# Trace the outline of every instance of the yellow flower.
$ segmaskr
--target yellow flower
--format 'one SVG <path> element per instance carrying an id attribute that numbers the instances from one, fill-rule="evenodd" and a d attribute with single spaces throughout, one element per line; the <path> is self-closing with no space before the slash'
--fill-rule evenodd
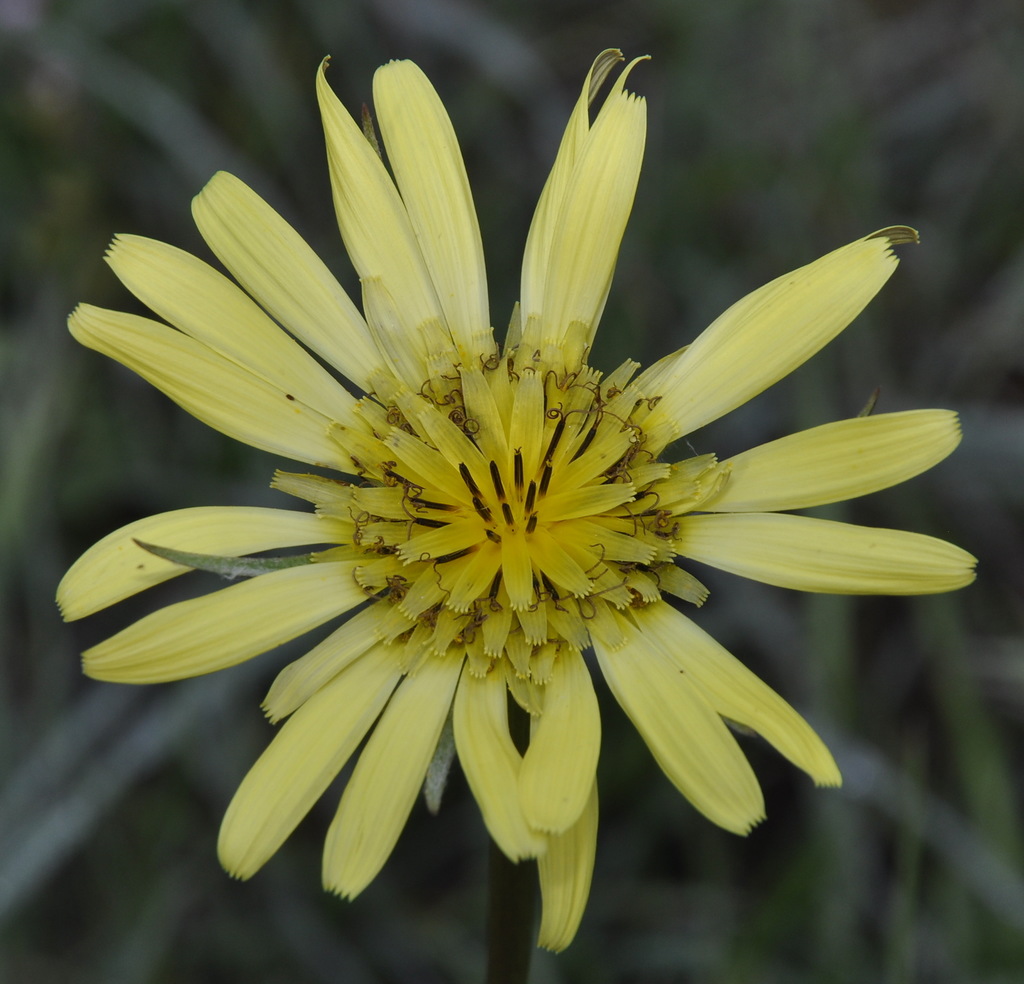
<path id="1" fill-rule="evenodd" d="M 622 54 L 606 50 L 589 72 L 536 211 L 525 248 L 520 301 L 501 347 L 492 334 L 479 229 L 458 143 L 438 96 L 415 64 L 392 61 L 374 76 L 374 99 L 391 172 L 318 73 L 317 84 L 338 222 L 362 287 L 362 315 L 300 236 L 241 180 L 218 173 L 194 201 L 193 215 L 206 242 L 243 289 L 202 261 L 170 246 L 134 236 L 115 238 L 107 262 L 130 291 L 169 324 L 81 304 L 69 319 L 74 338 L 130 367 L 195 416 L 235 439 L 344 477 L 277 472 L 273 487 L 314 504 L 316 513 L 262 508 L 186 508 L 136 522 L 98 542 L 68 571 L 57 596 L 66 619 L 77 619 L 198 565 L 258 576 L 152 613 L 83 654 L 86 673 L 103 680 L 145 684 L 207 673 L 244 661 L 350 611 L 356 613 L 278 676 L 263 704 L 271 721 L 287 719 L 234 796 L 220 832 L 219 854 L 229 873 L 247 879 L 277 850 L 370 732 L 326 837 L 324 886 L 349 898 L 360 892 L 384 865 L 410 812 L 450 715 L 456 752 L 491 836 L 510 859 L 538 858 L 543 904 L 540 945 L 560 950 L 575 934 L 589 890 L 597 828 L 596 766 L 602 729 L 585 649 L 673 784 L 710 820 L 743 834 L 764 817 L 762 792 L 727 720 L 758 732 L 821 786 L 841 782 L 829 751 L 797 712 L 663 597 L 701 605 L 708 591 L 676 561 L 691 559 L 772 584 L 809 591 L 906 594 L 948 591 L 972 581 L 973 557 L 949 543 L 914 533 L 849 525 L 782 513 L 858 496 L 904 481 L 946 457 L 960 440 L 956 416 L 938 409 L 831 422 L 720 462 L 710 453 L 676 462 L 659 460 L 667 445 L 747 401 L 807 360 L 856 316 L 896 269 L 892 245 L 916 239 L 912 230 L 892 227 L 849 244 L 739 300 L 692 343 L 640 374 L 632 361 L 605 375 L 586 364 L 637 185 L 645 137 L 645 101 L 625 90 L 626 66 L 590 122 L 589 105 Z M 316 549 L 294 567 L 224 559 L 298 545 Z M 524 755 L 509 738 L 508 695 L 531 715 L 531 739 Z"/>

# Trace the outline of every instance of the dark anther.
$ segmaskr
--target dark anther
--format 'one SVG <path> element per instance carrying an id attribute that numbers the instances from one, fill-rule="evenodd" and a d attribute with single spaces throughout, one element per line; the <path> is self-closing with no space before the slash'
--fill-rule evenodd
<path id="1" fill-rule="evenodd" d="M 441 528 L 450 525 L 445 521 L 434 520 L 420 517 L 418 517 L 412 520 L 415 524 L 433 528 Z"/>
<path id="2" fill-rule="evenodd" d="M 502 510 L 506 523 L 511 526 L 514 525 L 514 520 L 512 511 L 510 505 L 506 502 L 502 502 Z"/>
<path id="3" fill-rule="evenodd" d="M 468 468 L 465 463 L 459 463 L 459 472 L 464 482 L 472 493 L 476 496 L 482 496 L 482 492 L 478 487 L 472 477 Z"/>
<path id="4" fill-rule="evenodd" d="M 443 564 L 463 557 L 475 551 L 476 547 L 467 547 L 467 548 L 443 555 L 439 556 L 433 560 L 435 564 Z"/>
<path id="5" fill-rule="evenodd" d="M 526 526 L 526 532 L 531 533 L 535 530 L 538 522 L 538 518 L 536 513 L 530 514 L 530 516 Z"/>
<path id="6" fill-rule="evenodd" d="M 433 509 L 443 511 L 451 511 L 456 508 L 454 505 L 436 502 L 417 498 L 412 500 L 411 500 L 417 508 L 420 507 Z"/>
<path id="7" fill-rule="evenodd" d="M 496 492 L 499 498 L 505 500 L 505 493 L 499 471 L 496 462 L 492 460 L 489 465 L 490 475 Z"/>
<path id="8" fill-rule="evenodd" d="M 524 482 L 524 464 L 521 449 L 517 449 L 514 454 L 514 483 L 517 494 L 521 495 Z"/>
<path id="9" fill-rule="evenodd" d="M 527 492 L 525 503 L 525 512 L 528 513 L 532 512 L 536 497 L 537 489 L 536 481 L 531 480 Z"/>
<path id="10" fill-rule="evenodd" d="M 478 513 L 485 521 L 490 522 L 492 521 L 492 513 L 488 506 L 486 506 L 478 496 L 473 496 L 472 500 L 474 507 Z"/>
<path id="11" fill-rule="evenodd" d="M 591 444 L 596 436 L 597 430 L 597 425 L 596 421 L 594 425 L 590 430 L 579 447 L 573 455 L 571 460 L 575 460 L 584 454 Z"/>
<path id="12" fill-rule="evenodd" d="M 549 463 L 555 450 L 559 442 L 564 431 L 565 423 L 565 419 L 563 415 L 558 421 L 555 427 L 547 449 L 542 460 Z"/>
<path id="13" fill-rule="evenodd" d="M 540 495 L 545 495 L 548 489 L 552 475 L 552 466 L 549 462 L 545 467 L 541 479 L 539 490 Z"/>
<path id="14" fill-rule="evenodd" d="M 501 536 L 494 530 L 489 528 L 485 530 L 486 537 L 493 542 L 497 543 L 501 543 Z"/>

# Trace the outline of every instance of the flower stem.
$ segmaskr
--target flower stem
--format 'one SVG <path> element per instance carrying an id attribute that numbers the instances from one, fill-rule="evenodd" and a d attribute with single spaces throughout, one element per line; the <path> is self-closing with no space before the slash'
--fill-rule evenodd
<path id="1" fill-rule="evenodd" d="M 496 844 L 491 841 L 489 857 L 488 940 L 487 984 L 526 984 L 534 943 L 534 917 L 536 890 L 536 864 L 532 861 L 511 862 Z M 529 744 L 529 716 L 509 697 L 509 732 L 516 746 L 522 753 Z"/>

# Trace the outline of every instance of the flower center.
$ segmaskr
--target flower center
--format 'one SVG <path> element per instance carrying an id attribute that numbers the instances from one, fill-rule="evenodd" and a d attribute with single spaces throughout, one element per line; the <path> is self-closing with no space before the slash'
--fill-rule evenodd
<path id="1" fill-rule="evenodd" d="M 483 673 L 505 654 L 519 676 L 540 680 L 561 646 L 584 649 L 596 627 L 614 637 L 624 612 L 660 600 L 662 587 L 700 603 L 706 591 L 673 564 L 679 517 L 705 498 L 720 476 L 711 455 L 675 466 L 655 460 L 660 449 L 644 426 L 658 400 L 648 398 L 628 382 L 637 366 L 629 362 L 605 378 L 586 366 L 572 373 L 559 372 L 536 357 L 524 366 L 511 359 L 432 378 L 416 394 L 401 389 L 360 402 L 365 431 L 343 435 L 363 485 L 335 487 L 336 503 L 319 503 L 321 510 L 351 517 L 353 549 L 364 559 L 355 574 L 366 593 L 390 603 L 380 631 L 413 661 L 459 644 Z"/>

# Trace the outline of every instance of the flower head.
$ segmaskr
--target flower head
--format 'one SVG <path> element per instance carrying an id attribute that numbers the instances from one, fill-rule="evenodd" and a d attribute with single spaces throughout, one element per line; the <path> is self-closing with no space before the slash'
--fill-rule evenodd
<path id="1" fill-rule="evenodd" d="M 667 445 L 745 402 L 808 359 L 856 316 L 895 270 L 894 245 L 917 238 L 902 226 L 869 235 L 759 289 L 730 308 L 690 345 L 640 373 L 631 361 L 604 375 L 587 364 L 639 176 L 645 136 L 645 103 L 625 88 L 628 64 L 590 120 L 590 104 L 622 55 L 606 50 L 589 72 L 529 230 L 519 300 L 503 345 L 491 330 L 482 247 L 470 189 L 451 123 L 427 78 L 410 62 L 391 62 L 374 77 L 375 106 L 391 171 L 328 87 L 322 66 L 317 81 L 338 222 L 362 288 L 362 314 L 293 228 L 238 179 L 221 172 L 195 199 L 193 213 L 203 237 L 240 287 L 206 263 L 170 246 L 133 236 L 116 237 L 106 259 L 124 284 L 168 324 L 81 304 L 69 319 L 75 338 L 129 366 L 205 423 L 254 446 L 316 467 L 317 473 L 276 472 L 272 486 L 316 509 L 186 508 L 135 522 L 98 542 L 68 572 L 57 594 L 66 618 L 79 618 L 197 566 L 251 577 L 218 591 L 156 611 L 84 653 L 85 672 L 100 679 L 144 684 L 207 673 L 258 655 L 347 612 L 353 615 L 277 677 L 263 705 L 272 722 L 286 721 L 235 794 L 220 831 L 220 857 L 231 874 L 249 878 L 277 850 L 369 733 L 327 836 L 322 869 L 326 888 L 353 897 L 380 871 L 400 833 L 450 718 L 457 755 L 492 838 L 511 859 L 538 857 L 544 904 L 540 943 L 557 950 L 572 940 L 588 894 L 597 829 L 596 769 L 602 725 L 584 652 L 592 648 L 604 679 L 672 782 L 708 819 L 743 834 L 765 814 L 759 785 L 726 720 L 754 730 L 821 785 L 839 784 L 839 770 L 821 740 L 792 708 L 666 599 L 700 606 L 709 593 L 680 562 L 690 559 L 773 584 L 809 591 L 898 594 L 949 591 L 972 580 L 973 557 L 943 541 L 909 532 L 865 528 L 788 514 L 794 510 L 857 496 L 901 482 L 945 458 L 960 440 L 955 414 L 937 409 L 834 421 L 719 462 L 714 455 L 662 460 Z M 509 696 L 531 716 L 530 746 L 522 753 L 509 735 Z M 305 546 L 310 551 L 290 561 L 245 559 L 262 551 Z"/>

